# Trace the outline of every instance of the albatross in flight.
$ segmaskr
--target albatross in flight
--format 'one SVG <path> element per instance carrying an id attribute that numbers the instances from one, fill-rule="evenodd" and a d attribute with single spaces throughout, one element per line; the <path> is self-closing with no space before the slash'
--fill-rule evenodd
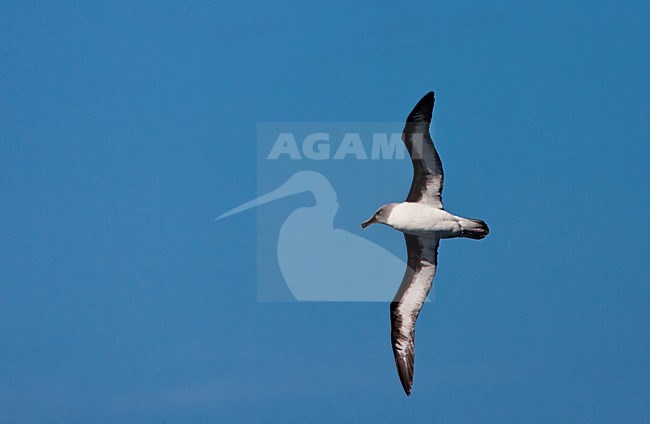
<path id="1" fill-rule="evenodd" d="M 414 174 L 411 187 L 405 202 L 387 204 L 378 209 L 371 218 L 361 224 L 363 229 L 374 223 L 385 224 L 404 233 L 408 255 L 407 267 L 400 286 L 390 306 L 391 320 L 391 342 L 398 373 L 405 393 L 410 395 L 414 372 L 414 332 L 416 320 L 427 295 L 431 288 L 437 265 L 437 252 L 440 239 L 460 237 L 475 239 L 482 239 L 489 233 L 488 226 L 482 220 L 459 217 L 444 210 L 442 200 L 442 192 L 444 175 L 441 161 L 429 133 L 434 103 L 434 92 L 428 92 L 417 104 L 407 118 L 402 138 L 410 155 L 414 170 Z"/>

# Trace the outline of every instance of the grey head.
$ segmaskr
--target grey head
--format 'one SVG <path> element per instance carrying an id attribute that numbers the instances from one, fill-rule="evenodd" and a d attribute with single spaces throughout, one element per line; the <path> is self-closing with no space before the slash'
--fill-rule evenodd
<path id="1" fill-rule="evenodd" d="M 381 207 L 376 211 L 372 217 L 360 224 L 363 229 L 364 229 L 370 225 L 376 223 L 387 224 L 387 221 L 392 211 L 399 203 L 391 203 Z"/>

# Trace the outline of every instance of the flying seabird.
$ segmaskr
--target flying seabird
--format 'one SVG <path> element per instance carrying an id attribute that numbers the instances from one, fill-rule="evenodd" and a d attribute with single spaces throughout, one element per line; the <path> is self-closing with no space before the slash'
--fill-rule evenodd
<path id="1" fill-rule="evenodd" d="M 489 229 L 484 221 L 456 216 L 443 209 L 442 194 L 444 175 L 441 161 L 429 133 L 434 103 L 434 92 L 428 92 L 417 104 L 407 118 L 402 137 L 411 158 L 414 170 L 414 174 L 410 190 L 404 202 L 387 204 L 378 209 L 371 218 L 361 224 L 363 229 L 374 223 L 385 224 L 404 233 L 408 255 L 407 267 L 400 286 L 390 306 L 391 320 L 391 343 L 400 380 L 406 394 L 410 395 L 414 372 L 414 331 L 417 318 L 426 297 L 431 288 L 437 265 L 437 252 L 440 239 L 460 237 L 475 239 L 481 239 L 488 235 Z"/>

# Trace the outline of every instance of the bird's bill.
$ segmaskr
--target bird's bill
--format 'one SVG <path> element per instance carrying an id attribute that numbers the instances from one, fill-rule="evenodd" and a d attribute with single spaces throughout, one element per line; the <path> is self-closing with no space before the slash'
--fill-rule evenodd
<path id="1" fill-rule="evenodd" d="M 374 214 L 371 218 L 361 224 L 361 227 L 364 229 L 370 225 L 376 223 L 377 221 L 376 217 Z"/>

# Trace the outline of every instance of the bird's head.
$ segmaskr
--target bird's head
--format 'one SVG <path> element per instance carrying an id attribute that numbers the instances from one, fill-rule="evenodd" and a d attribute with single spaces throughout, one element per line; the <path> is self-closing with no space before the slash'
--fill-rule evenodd
<path id="1" fill-rule="evenodd" d="M 381 207 L 374 213 L 372 217 L 360 224 L 363 229 L 364 229 L 370 225 L 376 223 L 388 224 L 388 219 L 392 210 L 398 204 L 394 203 L 390 203 Z"/>

